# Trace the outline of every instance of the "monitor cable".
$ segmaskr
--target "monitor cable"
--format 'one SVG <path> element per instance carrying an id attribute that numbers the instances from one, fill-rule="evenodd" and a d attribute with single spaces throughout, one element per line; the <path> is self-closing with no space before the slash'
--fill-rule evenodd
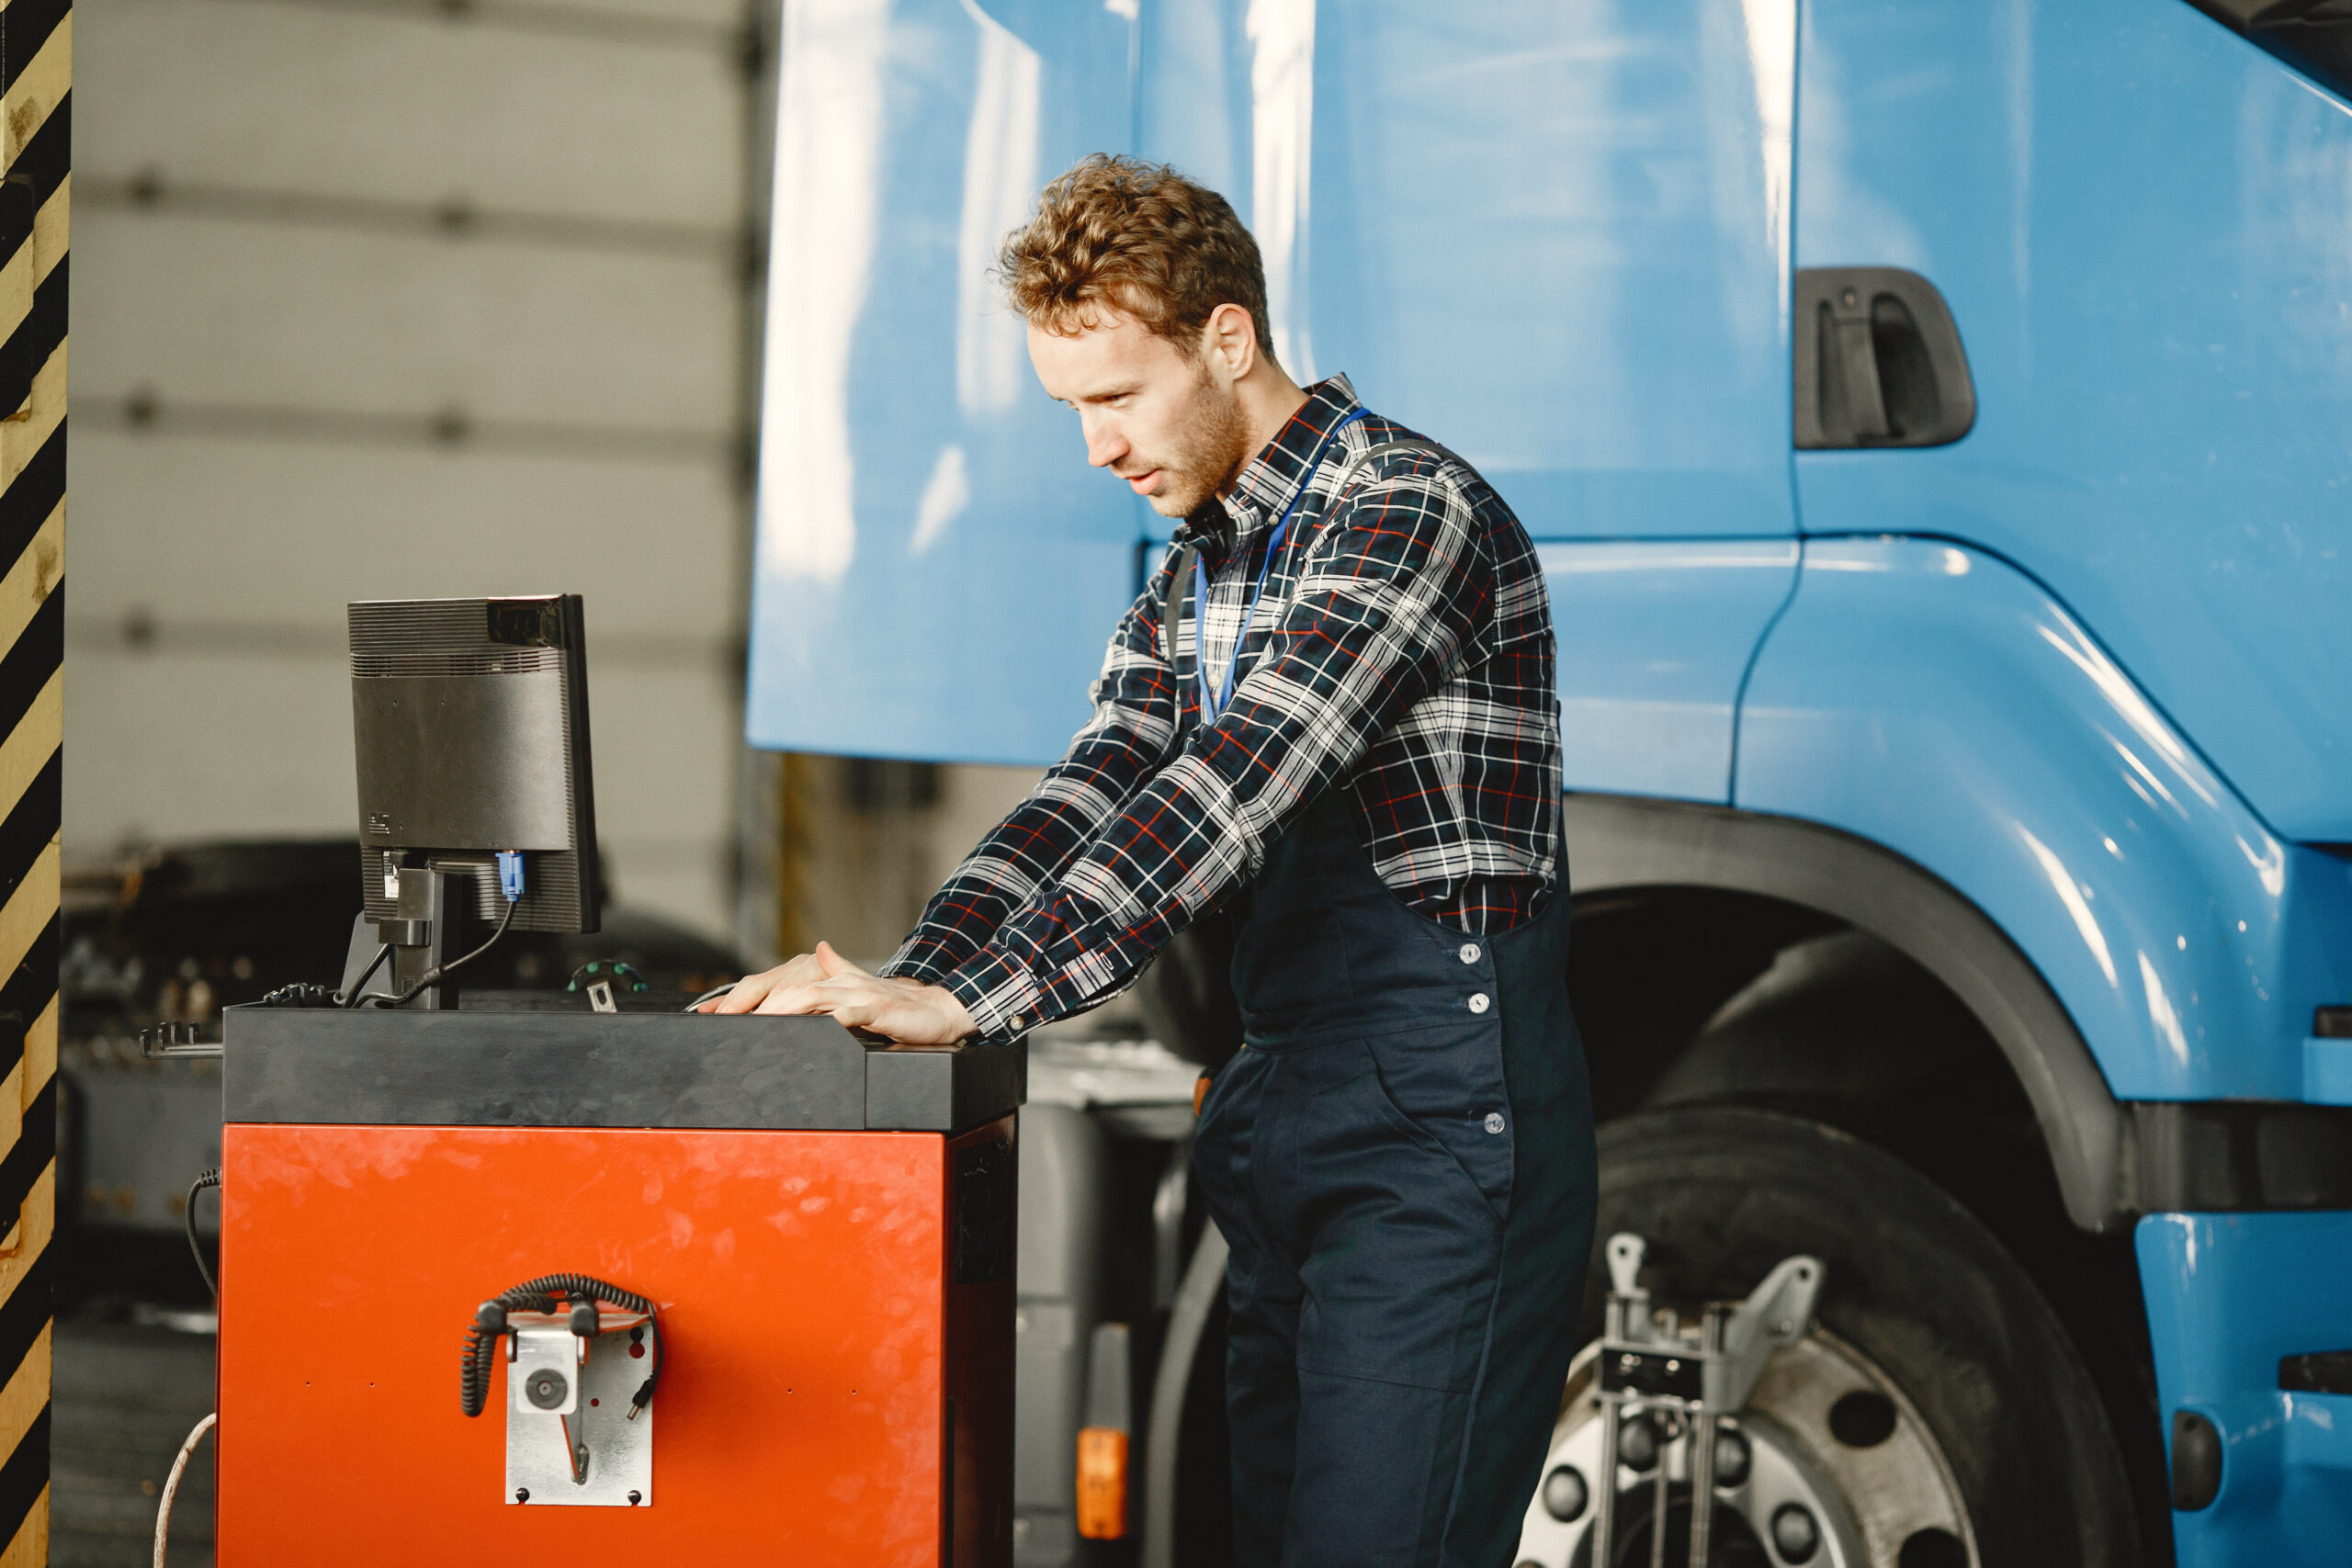
<path id="1" fill-rule="evenodd" d="M 358 1001 L 377 1003 L 386 1007 L 399 1007 L 458 970 L 483 955 L 505 935 L 512 922 L 517 904 L 509 901 L 495 931 L 486 941 L 469 953 L 430 968 L 409 987 L 396 995 L 376 993 L 359 997 Z"/>
<path id="2" fill-rule="evenodd" d="M 368 983 L 392 952 L 392 943 L 385 942 L 379 948 L 374 958 L 353 984 L 347 993 L 337 993 L 334 998 L 334 1005 L 345 1009 L 356 1008 Z"/>

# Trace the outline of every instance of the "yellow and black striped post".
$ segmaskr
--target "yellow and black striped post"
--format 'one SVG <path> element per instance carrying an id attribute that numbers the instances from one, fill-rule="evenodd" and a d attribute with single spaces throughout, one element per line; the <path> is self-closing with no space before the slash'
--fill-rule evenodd
<path id="1" fill-rule="evenodd" d="M 0 0 L 0 1012 L 23 1021 L 0 1032 L 0 1568 L 48 1561 L 52 1292 L 50 1247 L 55 1207 L 62 672 L 62 598 L 72 25 L 69 0 Z"/>

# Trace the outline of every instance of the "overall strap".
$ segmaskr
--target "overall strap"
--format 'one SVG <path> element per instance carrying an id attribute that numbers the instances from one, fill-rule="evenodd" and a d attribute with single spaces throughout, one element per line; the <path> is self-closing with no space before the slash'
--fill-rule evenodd
<path id="1" fill-rule="evenodd" d="M 1184 705 L 1184 680 L 1179 669 L 1176 627 L 1186 612 L 1193 591 L 1193 566 L 1200 551 L 1196 543 L 1188 539 L 1177 551 L 1170 578 L 1160 605 L 1159 646 L 1173 683 L 1174 731 L 1171 750 L 1181 752 L 1188 728 Z"/>

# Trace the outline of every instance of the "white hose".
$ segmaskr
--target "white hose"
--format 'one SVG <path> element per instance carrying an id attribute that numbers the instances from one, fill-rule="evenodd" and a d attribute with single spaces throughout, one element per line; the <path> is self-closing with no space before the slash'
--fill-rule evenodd
<path id="1" fill-rule="evenodd" d="M 153 1568 L 164 1568 L 166 1546 L 170 1517 L 176 1488 L 193 1451 L 207 1431 L 215 1426 L 218 1417 L 216 1413 L 206 1416 L 194 1428 L 181 1446 L 162 1492 L 155 1529 L 153 1559 Z"/>

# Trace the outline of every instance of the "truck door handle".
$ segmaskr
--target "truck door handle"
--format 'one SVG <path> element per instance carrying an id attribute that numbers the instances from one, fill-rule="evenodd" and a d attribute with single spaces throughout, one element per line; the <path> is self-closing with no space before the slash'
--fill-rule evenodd
<path id="1" fill-rule="evenodd" d="M 1873 339 L 1871 303 L 1854 287 L 1846 287 L 1816 309 L 1815 324 L 1819 333 L 1834 340 L 1835 374 L 1826 380 L 1839 390 L 1847 425 L 1856 445 L 1879 443 L 1890 434 Z"/>
<path id="2" fill-rule="evenodd" d="M 1973 427 L 1976 401 L 1964 351 L 1950 310 L 1935 287 L 1916 272 L 1886 267 L 1803 268 L 1794 275 L 1794 445 L 1801 449 L 1934 446 L 1957 441 Z"/>

